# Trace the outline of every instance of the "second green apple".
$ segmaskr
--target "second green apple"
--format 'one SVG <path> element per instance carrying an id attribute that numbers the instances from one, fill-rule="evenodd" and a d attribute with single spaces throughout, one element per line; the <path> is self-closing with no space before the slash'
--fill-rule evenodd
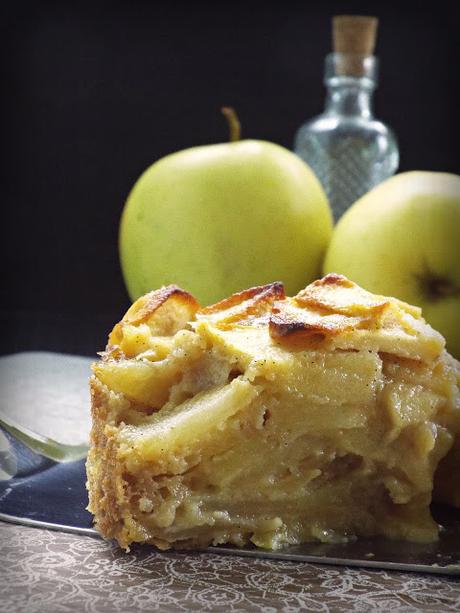
<path id="1" fill-rule="evenodd" d="M 352 206 L 337 224 L 325 259 L 324 272 L 335 272 L 342 273 L 372 292 L 395 296 L 410 303 L 420 306 L 427 321 L 446 338 L 448 351 L 460 359 L 460 176 L 446 173 L 419 171 L 402 173 L 387 180 L 366 194 Z"/>
<path id="2" fill-rule="evenodd" d="M 123 213 L 120 230 L 120 254 L 123 273 L 131 299 L 165 284 L 175 283 L 192 293 L 204 306 L 245 288 L 278 280 L 283 281 L 289 293 L 294 293 L 320 275 L 322 260 L 332 233 L 332 218 L 328 202 L 319 182 L 307 165 L 290 151 L 272 143 L 253 140 L 243 140 L 230 143 L 196 147 L 172 154 L 153 164 L 140 178 L 130 193 Z"/>

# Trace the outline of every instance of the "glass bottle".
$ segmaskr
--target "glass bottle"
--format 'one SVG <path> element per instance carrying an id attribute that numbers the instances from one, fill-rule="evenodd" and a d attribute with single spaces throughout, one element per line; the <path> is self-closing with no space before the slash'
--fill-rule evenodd
<path id="1" fill-rule="evenodd" d="M 311 167 L 321 182 L 326 192 L 336 221 L 357 199 L 376 185 L 395 173 L 398 167 L 399 155 L 396 139 L 391 129 L 383 123 L 375 119 L 372 112 L 372 96 L 377 84 L 378 61 L 374 55 L 356 55 L 336 52 L 327 55 L 325 65 L 325 84 L 328 91 L 324 112 L 301 126 L 295 137 L 294 151 Z"/>

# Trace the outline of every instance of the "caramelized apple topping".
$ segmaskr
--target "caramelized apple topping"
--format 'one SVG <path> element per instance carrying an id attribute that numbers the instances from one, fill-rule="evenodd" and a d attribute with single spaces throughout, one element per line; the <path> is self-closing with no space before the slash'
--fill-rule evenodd
<path id="1" fill-rule="evenodd" d="M 419 309 L 395 299 L 372 294 L 340 274 L 330 274 L 310 284 L 293 298 L 286 298 L 283 283 L 276 282 L 247 289 L 202 309 L 193 296 L 173 284 L 139 298 L 130 308 L 111 333 L 106 351 L 102 356 L 104 361 L 134 358 L 141 360 L 157 361 L 165 358 L 172 351 L 171 338 L 180 330 L 196 331 L 196 324 L 211 326 L 223 332 L 251 328 L 265 329 L 269 338 L 288 349 L 295 350 L 324 347 L 346 350 L 358 343 L 372 350 L 388 351 L 393 339 L 397 334 L 400 356 L 426 360 L 438 355 L 445 345 L 442 337 L 432 329 L 429 335 Z"/>
<path id="2" fill-rule="evenodd" d="M 275 282 L 262 286 L 257 286 L 235 294 L 225 299 L 207 307 L 200 309 L 196 316 L 198 320 L 206 318 L 210 322 L 219 327 L 224 329 L 235 325 L 257 325 L 257 322 L 265 324 L 275 302 L 285 299 L 285 293 L 283 283 Z"/>
<path id="3" fill-rule="evenodd" d="M 294 301 L 286 301 L 273 308 L 269 321 L 269 333 L 272 339 L 278 342 L 287 343 L 294 347 L 307 347 L 316 346 L 328 337 L 338 335 L 344 332 L 361 327 L 366 320 L 359 317 L 352 317 L 338 313 L 325 314 L 321 312 L 306 308 L 299 308 Z"/>
<path id="4" fill-rule="evenodd" d="M 300 291 L 294 299 L 299 306 L 305 306 L 334 312 L 350 316 L 359 316 L 363 315 L 372 316 L 377 316 L 385 310 L 390 303 L 389 299 L 385 297 L 373 294 L 361 288 L 344 276 L 334 273 L 330 273 L 323 278 L 313 282 L 304 289 Z"/>

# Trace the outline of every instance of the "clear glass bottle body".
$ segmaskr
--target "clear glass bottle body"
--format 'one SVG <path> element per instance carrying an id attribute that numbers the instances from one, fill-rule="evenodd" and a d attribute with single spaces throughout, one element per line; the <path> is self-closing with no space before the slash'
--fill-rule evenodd
<path id="1" fill-rule="evenodd" d="M 330 54 L 326 59 L 325 82 L 328 90 L 325 111 L 302 126 L 295 136 L 294 150 L 313 170 L 321 182 L 327 194 L 334 215 L 335 221 L 360 197 L 376 185 L 395 173 L 399 163 L 399 154 L 396 139 L 391 129 L 373 117 L 371 103 L 373 92 L 376 86 L 377 72 L 376 58 L 372 56 L 354 58 L 354 63 L 345 62 L 341 54 Z M 353 71 L 358 74 L 345 74 Z"/>

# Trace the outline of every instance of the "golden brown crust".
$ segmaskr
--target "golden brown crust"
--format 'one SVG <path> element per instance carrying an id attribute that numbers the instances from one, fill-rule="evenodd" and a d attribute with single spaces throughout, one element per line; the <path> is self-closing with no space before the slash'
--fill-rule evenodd
<path id="1" fill-rule="evenodd" d="M 175 285 L 168 285 L 156 290 L 152 291 L 136 300 L 134 304 L 129 308 L 122 320 L 124 323 L 135 324 L 144 323 L 162 306 L 173 298 L 175 300 L 189 306 L 192 313 L 199 309 L 199 304 L 195 298 L 189 293 Z"/>
<path id="2" fill-rule="evenodd" d="M 169 285 L 153 291 L 135 301 L 125 314 L 121 321 L 115 325 L 108 339 L 107 351 L 113 353 L 112 348 L 117 347 L 123 340 L 123 330 L 126 325 L 136 326 L 143 323 L 150 324 L 157 324 L 157 335 L 172 335 L 180 329 L 189 321 L 193 320 L 200 306 L 197 300 L 189 293 L 175 285 Z M 166 308 L 172 312 L 167 316 L 164 312 Z"/>
<path id="3" fill-rule="evenodd" d="M 93 376 L 90 381 L 92 422 L 92 427 L 89 452 L 87 462 L 87 487 L 89 495 L 89 504 L 88 509 L 94 514 L 96 528 L 107 538 L 113 538 L 117 536 L 122 524 L 122 516 L 119 498 L 116 494 L 116 483 L 120 481 L 120 465 L 116 460 L 116 450 L 113 435 L 113 425 L 111 426 L 110 406 L 107 400 L 108 390 L 104 391 L 103 385 Z"/>
<path id="4" fill-rule="evenodd" d="M 127 408 L 133 405 L 121 394 L 116 394 L 98 380 L 96 376 L 90 378 L 92 422 L 92 428 L 90 438 L 90 448 L 86 462 L 87 482 L 87 487 L 89 498 L 88 510 L 93 513 L 95 526 L 104 538 L 110 539 L 116 538 L 121 547 L 129 550 L 129 544 L 136 540 L 140 540 L 136 524 L 133 520 L 131 510 L 131 501 L 128 494 L 129 486 L 128 480 L 129 476 L 125 471 L 125 467 L 119 458 L 119 446 L 118 435 L 120 428 L 123 424 L 122 417 Z"/>

